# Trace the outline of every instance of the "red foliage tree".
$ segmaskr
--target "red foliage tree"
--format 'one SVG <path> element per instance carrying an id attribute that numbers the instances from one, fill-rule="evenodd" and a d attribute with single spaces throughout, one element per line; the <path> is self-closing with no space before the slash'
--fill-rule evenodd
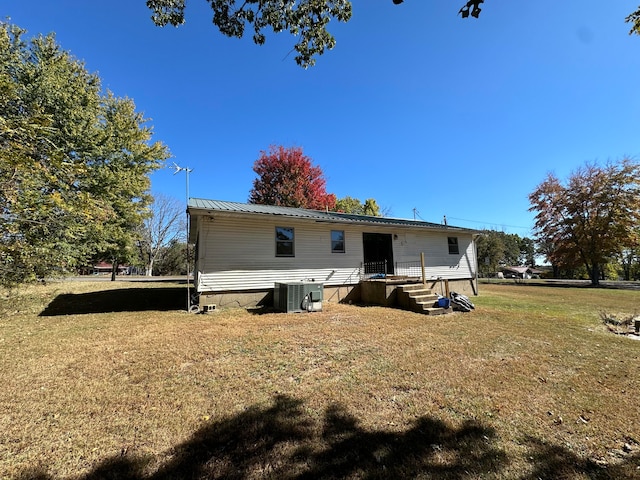
<path id="1" fill-rule="evenodd" d="M 254 163 L 253 170 L 259 176 L 254 180 L 248 203 L 325 210 L 331 210 L 335 208 L 336 198 L 335 194 L 328 194 L 326 190 L 326 183 L 322 169 L 318 166 L 313 165 L 311 159 L 303 154 L 302 148 L 296 147 L 271 146 L 268 152 L 261 151 L 258 160 Z"/>

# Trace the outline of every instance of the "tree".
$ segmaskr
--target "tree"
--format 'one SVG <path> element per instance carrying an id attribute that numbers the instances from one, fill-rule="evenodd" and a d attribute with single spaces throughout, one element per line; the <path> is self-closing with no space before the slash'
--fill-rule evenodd
<path id="1" fill-rule="evenodd" d="M 361 203 L 359 199 L 348 196 L 337 200 L 335 206 L 335 211 L 359 215 L 378 216 L 382 216 L 381 210 L 375 199 L 371 198 L 364 200 L 366 201 Z"/>
<path id="2" fill-rule="evenodd" d="M 237 7 L 235 0 L 209 0 L 213 13 L 213 23 L 225 36 L 243 38 L 246 27 L 253 27 L 253 41 L 258 45 L 264 45 L 266 38 L 263 30 L 269 27 L 276 33 L 288 30 L 291 35 L 299 38 L 293 48 L 297 53 L 295 60 L 297 64 L 305 68 L 315 65 L 315 55 L 322 55 L 326 49 L 334 49 L 336 39 L 326 30 L 331 19 L 346 22 L 351 18 L 352 11 L 351 2 L 344 0 L 245 0 Z M 157 26 L 165 26 L 169 24 L 176 26 L 184 23 L 185 0 L 147 0 L 146 4 L 153 12 L 152 19 Z"/>
<path id="3" fill-rule="evenodd" d="M 253 42 L 262 46 L 266 40 L 265 29 L 271 28 L 274 33 L 286 31 L 298 39 L 293 48 L 297 53 L 294 60 L 305 69 L 315 65 L 315 56 L 335 48 L 336 39 L 328 32 L 327 27 L 331 20 L 348 22 L 352 15 L 351 1 L 345 0 L 245 0 L 238 5 L 235 0 L 207 0 L 210 4 L 213 13 L 212 22 L 222 34 L 231 37 L 243 38 L 246 28 L 253 29 Z M 163 27 L 169 25 L 178 26 L 185 23 L 185 14 L 186 0 L 147 0 L 146 5 L 152 12 L 152 19 L 155 24 Z M 462 18 L 474 17 L 478 18 L 481 11 L 480 5 L 485 0 L 469 0 L 460 9 L 458 13 Z M 631 33 L 640 34 L 640 8 L 627 17 L 625 21 L 633 25 Z M 395 5 L 401 4 L 404 0 L 392 0 Z"/>
<path id="4" fill-rule="evenodd" d="M 623 279 L 628 281 L 635 279 L 640 279 L 640 240 L 634 245 L 628 246 L 621 248 L 619 252 L 616 253 L 615 258 Z M 640 225 L 637 225 L 636 238 L 640 239 Z"/>
<path id="5" fill-rule="evenodd" d="M 535 258 L 536 250 L 536 245 L 534 240 L 530 238 L 526 237 L 521 237 L 519 247 L 520 253 L 519 260 L 518 264 L 534 267 L 536 262 Z"/>
<path id="6" fill-rule="evenodd" d="M 182 203 L 171 197 L 161 194 L 156 194 L 144 219 L 139 243 L 140 255 L 145 265 L 145 275 L 152 276 L 155 263 L 161 260 L 168 251 L 167 247 L 173 242 L 185 239 L 185 215 Z"/>
<path id="7" fill-rule="evenodd" d="M 502 238 L 496 230 L 484 230 L 480 236 L 478 236 L 476 243 L 478 262 L 481 273 L 486 276 L 496 273 L 501 265 L 506 265 L 504 258 L 504 252 L 505 246 Z"/>
<path id="8" fill-rule="evenodd" d="M 73 270 L 100 252 L 111 253 L 117 249 L 126 250 L 132 243 L 131 237 L 145 207 L 148 176 L 169 154 L 161 143 L 150 143 L 151 131 L 131 100 L 116 98 L 110 93 L 102 95 L 99 77 L 87 72 L 83 65 L 58 46 L 53 35 L 40 36 L 27 43 L 22 38 L 24 31 L 14 25 L 0 22 L 0 215 L 0 271 L 3 283 L 19 282 Z"/>
<path id="9" fill-rule="evenodd" d="M 165 246 L 161 248 L 161 254 L 154 264 L 153 271 L 153 275 L 186 275 L 186 266 L 187 244 L 175 237 Z M 193 248 L 189 248 L 189 264 L 194 266 L 194 255 L 195 251 Z"/>
<path id="10" fill-rule="evenodd" d="M 326 182 L 321 168 L 312 164 L 312 160 L 303 154 L 302 148 L 296 147 L 271 146 L 268 152 L 261 151 L 260 156 L 254 164 L 253 170 L 258 176 L 253 183 L 253 187 L 250 192 L 249 203 L 323 210 L 334 210 L 336 201 L 335 195 L 326 193 Z"/>
<path id="11" fill-rule="evenodd" d="M 529 195 L 531 204 L 530 211 L 536 211 L 535 225 L 537 240 L 549 247 L 547 257 L 550 262 L 563 268 L 574 268 L 582 264 L 586 269 L 593 285 L 599 284 L 603 266 L 624 248 L 634 248 L 638 243 L 638 226 L 640 222 L 640 164 L 627 159 L 615 163 L 609 162 L 604 166 L 588 163 L 571 174 L 565 185 L 552 173 Z"/>
<path id="12" fill-rule="evenodd" d="M 475 18 L 479 18 L 481 11 L 480 4 L 484 4 L 484 0 L 469 0 L 466 4 L 461 7 L 458 13 L 463 18 L 468 18 L 470 15 Z M 635 11 L 633 12 L 625 18 L 625 22 L 632 24 L 629 34 L 640 34 L 640 7 Z M 403 2 L 403 0 L 393 0 L 394 4 L 398 4 Z"/>
<path id="13" fill-rule="evenodd" d="M 498 271 L 500 266 L 517 265 L 524 265 L 533 266 L 535 262 L 534 255 L 535 257 L 534 241 L 529 238 L 494 230 L 483 230 L 476 243 L 479 266 L 484 274 L 490 274 Z"/>

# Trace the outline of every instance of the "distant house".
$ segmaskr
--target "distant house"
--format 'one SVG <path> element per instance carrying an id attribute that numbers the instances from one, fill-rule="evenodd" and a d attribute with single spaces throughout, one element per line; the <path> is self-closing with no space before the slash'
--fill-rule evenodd
<path id="1" fill-rule="evenodd" d="M 425 255 L 425 278 L 436 287 L 446 278 L 458 292 L 477 293 L 476 279 L 477 265 L 474 239 L 478 231 L 458 227 L 413 220 L 379 217 L 192 198 L 189 202 L 190 229 L 189 242 L 195 244 L 194 283 L 202 304 L 250 306 L 267 302 L 276 282 L 311 280 L 324 283 L 324 299 L 330 301 L 357 300 L 358 283 L 371 277 L 421 277 L 420 253 Z"/>
<path id="2" fill-rule="evenodd" d="M 540 275 L 542 271 L 532 267 L 522 266 L 505 266 L 500 268 L 500 272 L 501 272 L 504 278 L 511 278 L 530 279 Z"/>
<path id="3" fill-rule="evenodd" d="M 89 267 L 82 268 L 80 272 L 83 275 L 88 275 L 92 274 L 97 275 L 110 275 L 112 272 L 112 264 L 107 262 L 101 261 Z M 126 275 L 130 273 L 130 267 L 125 265 L 119 265 L 117 271 L 117 275 Z"/>

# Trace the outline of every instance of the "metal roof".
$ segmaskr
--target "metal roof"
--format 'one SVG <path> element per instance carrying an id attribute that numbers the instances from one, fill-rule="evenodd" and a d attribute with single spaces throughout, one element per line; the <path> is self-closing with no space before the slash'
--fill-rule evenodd
<path id="1" fill-rule="evenodd" d="M 362 215 L 288 207 L 252 204 L 195 198 L 190 198 L 188 204 L 189 214 L 193 210 L 201 210 L 221 212 L 272 215 L 276 215 L 297 218 L 303 218 L 318 221 L 342 223 L 352 223 L 376 225 L 384 225 L 417 227 L 441 230 L 453 230 L 474 233 L 476 230 L 422 221 L 394 218 Z"/>

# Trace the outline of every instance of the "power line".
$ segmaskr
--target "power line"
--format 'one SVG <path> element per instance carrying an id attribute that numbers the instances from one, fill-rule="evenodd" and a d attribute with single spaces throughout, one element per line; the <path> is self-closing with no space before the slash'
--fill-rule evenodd
<path id="1" fill-rule="evenodd" d="M 449 219 L 467 222 L 472 223 L 487 225 L 499 225 L 505 227 L 521 229 L 526 230 L 532 230 L 533 227 L 528 227 L 512 225 L 495 222 L 480 221 L 464 219 L 460 218 L 452 217 L 448 217 Z"/>

